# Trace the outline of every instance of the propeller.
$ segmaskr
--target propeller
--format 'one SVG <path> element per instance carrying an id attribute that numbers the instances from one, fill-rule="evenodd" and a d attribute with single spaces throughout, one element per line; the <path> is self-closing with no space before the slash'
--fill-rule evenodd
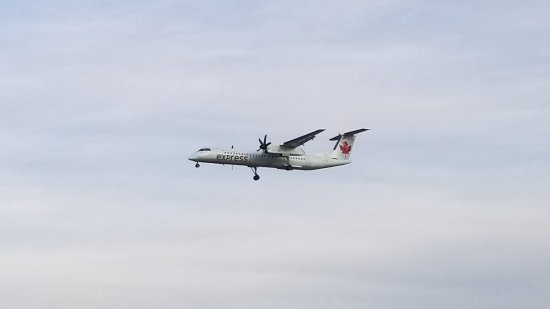
<path id="1" fill-rule="evenodd" d="M 271 143 L 270 141 L 268 144 L 267 139 L 267 135 L 265 135 L 263 141 L 259 138 L 260 147 L 259 148 L 257 151 L 264 150 L 264 152 L 266 152 L 268 151 L 268 147 Z"/>

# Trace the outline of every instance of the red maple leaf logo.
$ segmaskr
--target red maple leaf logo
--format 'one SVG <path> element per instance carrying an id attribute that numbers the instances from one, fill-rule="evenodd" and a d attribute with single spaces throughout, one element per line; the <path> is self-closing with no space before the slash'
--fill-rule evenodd
<path id="1" fill-rule="evenodd" d="M 339 147 L 341 151 L 342 154 L 346 154 L 344 155 L 350 154 L 351 150 L 351 147 L 345 140 Z"/>

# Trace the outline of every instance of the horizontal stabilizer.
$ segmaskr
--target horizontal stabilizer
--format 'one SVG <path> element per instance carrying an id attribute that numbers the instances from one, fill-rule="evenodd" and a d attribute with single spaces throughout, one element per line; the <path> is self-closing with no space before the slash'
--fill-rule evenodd
<path id="1" fill-rule="evenodd" d="M 336 141 L 343 137 L 353 136 L 353 135 L 370 130 L 368 129 L 362 128 L 357 130 L 351 131 L 341 134 L 329 139 L 329 140 L 334 141 Z"/>

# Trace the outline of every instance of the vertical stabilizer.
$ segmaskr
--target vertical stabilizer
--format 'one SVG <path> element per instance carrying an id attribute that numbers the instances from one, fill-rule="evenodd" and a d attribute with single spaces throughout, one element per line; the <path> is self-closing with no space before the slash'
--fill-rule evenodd
<path id="1" fill-rule="evenodd" d="M 352 150 L 355 139 L 355 135 L 362 132 L 369 130 L 367 129 L 360 129 L 348 132 L 340 134 L 330 139 L 332 141 L 336 141 L 336 143 L 331 154 L 331 158 L 342 160 L 350 160 Z"/>

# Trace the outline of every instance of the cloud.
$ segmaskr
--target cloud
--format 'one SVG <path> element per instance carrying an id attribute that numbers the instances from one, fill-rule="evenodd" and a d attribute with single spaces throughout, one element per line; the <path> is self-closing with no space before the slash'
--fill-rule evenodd
<path id="1" fill-rule="evenodd" d="M 6 307 L 149 307 L 322 308 L 401 308 L 411 306 L 430 308 L 543 307 L 549 304 L 546 295 L 549 247 L 548 230 L 548 116 L 547 23 L 543 15 L 546 3 L 444 3 L 389 1 L 299 2 L 132 2 L 76 4 L 56 1 L 47 3 L 1 3 L 2 27 L 0 114 L 0 257 L 0 304 Z M 361 127 L 373 128 L 357 138 L 353 165 L 313 172 L 261 170 L 262 181 L 252 182 L 252 173 L 244 168 L 205 165 L 196 170 L 185 157 L 204 145 L 257 149 L 257 138 L 267 133 L 272 142 L 283 141 L 321 127 L 328 130 L 305 147 L 313 153 L 328 150 L 333 133 Z"/>

